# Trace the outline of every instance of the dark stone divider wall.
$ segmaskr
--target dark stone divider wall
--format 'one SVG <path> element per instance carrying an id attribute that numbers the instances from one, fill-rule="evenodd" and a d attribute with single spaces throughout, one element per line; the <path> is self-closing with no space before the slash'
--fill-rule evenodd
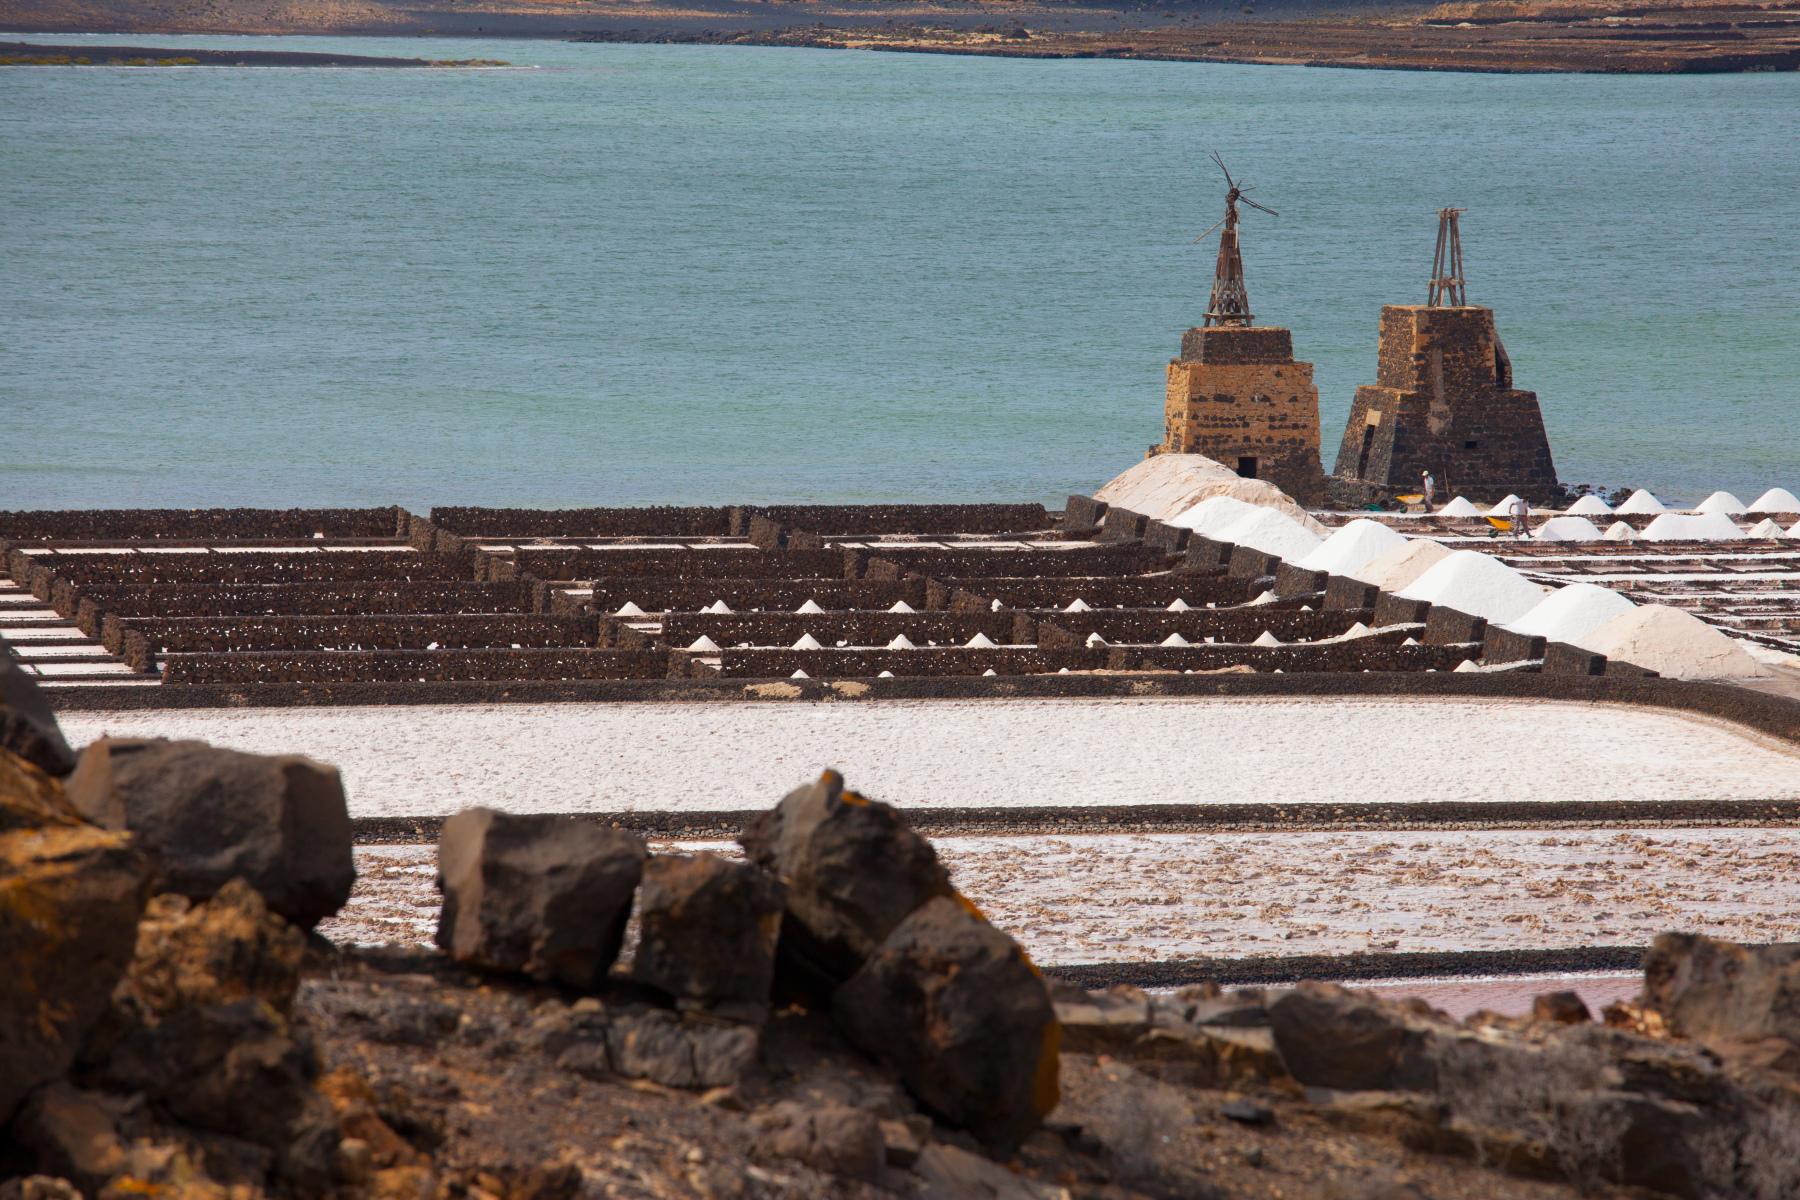
<path id="1" fill-rule="evenodd" d="M 661 651 L 580 649 L 446 650 L 433 651 L 299 652 L 228 654 L 170 654 L 163 659 L 163 680 L 168 685 L 263 685 L 289 683 L 331 683 L 469 681 L 643 680 L 667 677 L 668 657 Z"/>
<path id="2" fill-rule="evenodd" d="M 673 648 L 683 648 L 704 634 L 723 647 L 746 643 L 761 647 L 788 647 L 806 633 L 830 647 L 838 638 L 858 646 L 883 645 L 901 633 L 923 647 L 928 640 L 959 645 L 979 633 L 1001 644 L 1012 640 L 1012 613 L 940 613 L 830 612 L 823 614 L 768 613 L 756 614 L 671 613 L 665 618 L 660 639 Z M 645 636 L 629 630 L 623 621 L 615 621 L 617 644 L 632 645 Z"/>
<path id="3" fill-rule="evenodd" d="M 1018 613 L 1015 617 L 1015 638 L 1026 623 L 1036 624 L 1034 640 L 1046 647 L 1084 643 L 1088 636 L 1095 633 L 1110 642 L 1158 642 L 1176 632 L 1193 642 L 1209 636 L 1223 642 L 1249 643 L 1266 631 L 1285 641 L 1314 640 L 1341 635 L 1357 622 L 1368 623 L 1373 614 L 1371 610 L 1326 612 L 1261 606 L 1251 609 L 1197 610 L 1170 612 L 1160 609 L 1095 610 L 1087 612 Z"/>
<path id="4" fill-rule="evenodd" d="M 1040 532 L 1053 526 L 1052 515 L 1040 504 L 976 504 L 812 505 L 763 505 L 744 508 L 745 517 L 761 517 L 789 531 L 820 535 L 933 534 L 992 534 Z"/>
<path id="5" fill-rule="evenodd" d="M 109 618 L 102 629 L 108 651 L 122 656 L 135 671 L 151 671 L 156 659 L 167 653 L 217 653 L 282 651 L 427 649 L 433 644 L 446 649 L 595 648 L 599 622 L 593 617 L 554 617 L 534 615 L 458 614 L 406 614 L 385 616 L 184 618 Z"/>
<path id="6" fill-rule="evenodd" d="M 1002 551 L 907 549 L 884 548 L 869 555 L 865 573 L 868 578 L 898 578 L 915 571 L 935 577 L 984 578 L 990 577 L 1043 578 L 1102 575 L 1127 575 L 1166 569 L 1171 564 L 1168 556 L 1146 549 L 1139 543 L 1124 543 L 1060 550 Z"/>
<path id="7" fill-rule="evenodd" d="M 698 507 L 657 506 L 568 509 L 557 510 L 449 506 L 430 509 L 429 522 L 445 532 L 475 539 L 542 537 L 724 537 L 742 533 L 740 510 L 728 506 Z"/>
<path id="8" fill-rule="evenodd" d="M 612 550 L 529 550 L 510 555 L 483 554 L 478 561 L 477 577 L 499 582 L 529 574 L 548 581 L 576 581 L 645 577 L 704 578 L 846 578 L 843 555 L 836 550 L 770 552 L 750 549 L 670 550 L 629 548 Z"/>
<path id="9" fill-rule="evenodd" d="M 884 609 L 901 600 L 918 609 L 925 606 L 925 588 L 923 579 L 886 580 L 807 579 L 799 580 L 649 576 L 638 579 L 609 579 L 594 581 L 591 596 L 568 595 L 547 584 L 538 585 L 545 596 L 546 611 L 558 616 L 587 612 L 608 616 L 630 601 L 646 611 L 695 610 L 721 600 L 734 610 L 769 609 L 790 612 L 809 599 L 830 610 Z"/>
<path id="10" fill-rule="evenodd" d="M 308 552 L 153 555 L 58 555 L 39 566 L 58 578 L 94 591 L 114 586 L 203 583 L 219 586 L 314 582 L 413 581 L 449 581 L 467 577 L 455 564 L 436 556 L 403 551 Z"/>
<path id="11" fill-rule="evenodd" d="M 0 511 L 0 542 L 166 540 L 243 540 L 285 538 L 310 539 L 322 532 L 327 538 L 386 538 L 405 535 L 406 512 L 398 507 L 358 509 L 132 509 Z"/>
<path id="12" fill-rule="evenodd" d="M 532 592 L 528 584 L 433 581 L 416 582 L 374 581 L 351 584 L 310 583 L 224 586 L 196 584 L 118 587 L 106 592 L 105 609 L 108 617 L 129 618 L 165 616 L 172 618 L 255 616 L 368 616 L 399 613 L 524 613 L 530 611 Z"/>
<path id="13" fill-rule="evenodd" d="M 1136 577 L 1094 576 L 1021 578 L 1017 577 L 932 577 L 927 581 L 926 602 L 931 608 L 949 608 L 956 611 L 986 608 L 997 598 L 1004 607 L 1026 609 L 1061 609 L 1078 598 L 1094 608 L 1164 608 L 1176 598 L 1194 606 L 1242 604 L 1257 595 L 1251 582 L 1223 577 L 1170 572 L 1162 575 Z"/>
<path id="14" fill-rule="evenodd" d="M 1220 670 L 1244 664 L 1259 672 L 1330 673 L 1453 671 L 1463 660 L 1479 658 L 1479 647 L 1400 645 L 1378 638 L 1360 638 L 1349 641 L 1319 645 L 1268 647 L 1233 645 L 1182 647 L 1112 647 L 1107 666 L 1124 670 Z"/>
<path id="15" fill-rule="evenodd" d="M 846 649 L 805 650 L 781 649 L 727 649 L 719 655 L 721 675 L 732 678 L 781 679 L 801 669 L 811 677 L 821 679 L 857 679 L 877 677 L 882 670 L 891 671 L 896 677 L 979 676 L 990 668 L 998 675 L 1016 676 L 1055 673 L 1062 668 L 1073 670 L 1094 669 L 1104 666 L 1101 654 L 1085 650 L 1050 652 L 1035 648 L 1009 648 L 989 649 L 941 648 L 920 650 Z"/>

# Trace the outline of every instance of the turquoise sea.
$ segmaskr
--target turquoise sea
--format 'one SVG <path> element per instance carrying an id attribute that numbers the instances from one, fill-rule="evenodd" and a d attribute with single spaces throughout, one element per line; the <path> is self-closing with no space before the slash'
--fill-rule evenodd
<path id="1" fill-rule="evenodd" d="M 1563 479 L 1648 486 L 1672 499 L 1800 482 L 1800 76 L 1495 76 L 1103 61 L 1011 61 L 853 52 L 410 39 L 108 38 L 157 46 L 239 46 L 510 60 L 531 70 L 433 71 L 224 68 L 0 70 L 0 507 L 463 502 L 545 505 L 670 502 L 1039 499 L 1093 489 L 1159 438 L 1164 365 L 1206 304 L 1213 249 L 1191 241 L 1220 215 L 1222 187 L 1204 156 L 1215 147 L 1281 217 L 1245 216 L 1245 269 L 1256 314 L 1293 328 L 1298 356 L 1317 363 L 1329 465 L 1355 385 L 1372 380 L 1379 306 L 1423 300 L 1439 206 L 1462 205 L 1471 301 L 1496 307 L 1520 385 L 1540 392 Z"/>

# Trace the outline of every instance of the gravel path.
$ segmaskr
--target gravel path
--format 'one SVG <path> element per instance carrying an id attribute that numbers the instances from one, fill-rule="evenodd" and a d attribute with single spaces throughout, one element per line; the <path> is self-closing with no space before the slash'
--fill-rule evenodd
<path id="1" fill-rule="evenodd" d="M 908 807 L 1261 802 L 1352 804 L 1373 800 L 1761 800 L 1800 797 L 1800 752 L 1718 722 L 1658 710 L 1539 701 L 1413 700 L 1083 699 L 1071 700 L 553 704 L 71 712 L 60 723 L 76 745 L 101 735 L 192 737 L 259 752 L 302 752 L 343 769 L 354 816 L 443 815 L 479 803 L 520 812 L 761 809 L 829 765 L 875 797 Z"/>
<path id="2" fill-rule="evenodd" d="M 1012 933 L 1044 965 L 1266 955 L 1492 950 L 1646 944 L 1662 931 L 1683 929 L 1741 941 L 1800 940 L 1800 914 L 1767 902 L 1800 872 L 1800 830 L 1713 830 L 1611 832 L 1372 833 L 939 838 L 935 843 L 959 887 L 1000 927 Z M 428 940 L 436 923 L 433 846 L 358 848 L 359 885 L 349 910 L 321 929 L 327 936 L 359 941 Z M 680 843 L 683 848 L 732 849 L 728 843 Z"/>

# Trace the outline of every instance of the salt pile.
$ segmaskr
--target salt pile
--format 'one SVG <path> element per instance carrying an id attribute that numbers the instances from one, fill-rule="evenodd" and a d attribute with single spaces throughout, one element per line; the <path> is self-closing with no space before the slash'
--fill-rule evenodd
<path id="1" fill-rule="evenodd" d="M 1250 643 L 1255 646 L 1268 647 L 1273 647 L 1282 645 L 1281 641 L 1274 636 L 1270 631 L 1266 630 Z"/>
<path id="2" fill-rule="evenodd" d="M 1765 518 L 1747 531 L 1747 537 L 1761 539 L 1776 538 L 1784 536 L 1784 531 L 1778 522 L 1771 518 Z"/>
<path id="3" fill-rule="evenodd" d="M 1793 527 L 1789 528 L 1785 536 L 1791 538 L 1800 538 L 1800 522 L 1797 522 Z"/>
<path id="4" fill-rule="evenodd" d="M 1219 541 L 1246 547 L 1290 561 L 1301 559 L 1322 545 L 1322 539 L 1289 518 L 1270 509 L 1254 508 L 1225 524 L 1212 536 Z"/>
<path id="5" fill-rule="evenodd" d="M 1192 454 L 1159 454 L 1133 465 L 1094 493 L 1094 499 L 1154 519 L 1172 523 L 1173 518 L 1209 498 L 1224 497 L 1282 512 L 1318 535 L 1324 532 L 1291 497 L 1266 480 L 1247 479 L 1212 459 Z"/>
<path id="6" fill-rule="evenodd" d="M 891 613 L 904 613 L 908 614 L 916 612 L 904 599 L 896 602 L 887 611 Z"/>
<path id="7" fill-rule="evenodd" d="M 989 668 L 983 672 L 983 676 L 996 676 L 997 672 L 994 668 Z"/>
<path id="8" fill-rule="evenodd" d="M 1490 509 L 1487 515 L 1498 516 L 1507 516 L 1510 512 L 1512 505 L 1520 499 L 1516 494 L 1510 493 Z"/>
<path id="9" fill-rule="evenodd" d="M 1730 517 L 1718 512 L 1689 515 L 1665 512 L 1654 519 L 1642 532 L 1642 538 L 1653 541 L 1712 540 L 1740 539 L 1746 536 Z"/>
<path id="10" fill-rule="evenodd" d="M 1579 498 L 1565 510 L 1565 515 L 1593 516 L 1610 515 L 1613 510 L 1602 497 L 1594 494 L 1586 494 Z"/>
<path id="11" fill-rule="evenodd" d="M 1787 489 L 1777 487 L 1769 489 L 1748 506 L 1748 511 L 1754 513 L 1800 513 L 1800 499 Z"/>
<path id="12" fill-rule="evenodd" d="M 645 611 L 638 606 L 634 602 L 628 601 L 616 610 L 614 615 L 623 617 L 638 616 L 642 616 L 646 615 Z"/>
<path id="13" fill-rule="evenodd" d="M 1108 644 L 1102 635 L 1097 632 L 1093 632 L 1085 639 L 1085 645 L 1089 648 L 1103 647 Z"/>
<path id="14" fill-rule="evenodd" d="M 1426 539 L 1415 539 L 1382 554 L 1362 566 L 1345 572 L 1350 577 L 1388 592 L 1396 592 L 1412 583 L 1427 570 L 1449 556 L 1450 552 L 1440 543 Z"/>
<path id="15" fill-rule="evenodd" d="M 1585 517 L 1565 515 L 1547 519 L 1531 536 L 1537 541 L 1566 541 L 1570 542 L 1603 540 L 1603 536 L 1598 527 Z"/>
<path id="16" fill-rule="evenodd" d="M 894 678 L 894 674 L 889 670 L 884 670 L 878 673 L 878 678 Z"/>
<path id="17" fill-rule="evenodd" d="M 1064 612 L 1083 612 L 1091 610 L 1089 605 L 1078 596 L 1063 609 Z"/>
<path id="18" fill-rule="evenodd" d="M 1167 606 L 1167 611 L 1174 612 L 1182 612 L 1189 611 L 1190 607 L 1184 600 L 1178 597 Z"/>
<path id="19" fill-rule="evenodd" d="M 1186 647 L 1192 644 L 1178 632 L 1171 634 L 1160 643 L 1163 647 Z"/>
<path id="20" fill-rule="evenodd" d="M 1736 515 L 1748 511 L 1742 501 L 1729 492 L 1720 490 L 1711 494 L 1691 511 L 1698 513 L 1714 513 L 1728 515 Z"/>
<path id="21" fill-rule="evenodd" d="M 1764 668 L 1735 641 L 1686 611 L 1659 604 L 1637 608 L 1606 623 L 1580 643 L 1583 649 L 1658 672 L 1663 677 L 1678 679 L 1709 679 L 1755 677 L 1767 674 Z"/>
<path id="22" fill-rule="evenodd" d="M 995 648 L 997 644 L 983 633 L 978 632 L 964 645 L 968 648 Z"/>
<path id="23" fill-rule="evenodd" d="M 1573 583 L 1556 590 L 1520 618 L 1505 626 L 1510 631 L 1524 636 L 1543 637 L 1550 641 L 1579 645 L 1581 640 L 1608 622 L 1638 607 L 1619 592 L 1590 583 Z"/>
<path id="24" fill-rule="evenodd" d="M 1384 524 L 1365 518 L 1360 518 L 1350 522 L 1335 532 L 1322 544 L 1299 561 L 1298 565 L 1303 569 L 1342 575 L 1361 567 L 1381 554 L 1405 544 L 1407 539 Z"/>
<path id="25" fill-rule="evenodd" d="M 1465 550 L 1452 553 L 1425 572 L 1398 594 L 1405 599 L 1421 600 L 1502 624 L 1521 617 L 1542 601 L 1547 591 L 1496 559 L 1477 551 Z"/>
<path id="26" fill-rule="evenodd" d="M 808 633 L 803 635 L 793 645 L 792 649 L 801 650 L 818 650 L 823 648 L 821 643 Z"/>
<path id="27" fill-rule="evenodd" d="M 708 636 L 702 635 L 687 646 L 688 651 L 711 653 L 719 652 L 721 647 Z"/>
<path id="28" fill-rule="evenodd" d="M 1615 512 L 1624 515 L 1651 515 L 1663 513 L 1666 509 L 1657 498 L 1646 490 L 1640 488 L 1632 493 L 1630 497 L 1616 508 Z"/>
<path id="29" fill-rule="evenodd" d="M 809 598 L 794 611 L 799 614 L 820 614 L 825 611 L 814 599 Z"/>
<path id="30" fill-rule="evenodd" d="M 1458 495 L 1438 510 L 1437 515 L 1445 517 L 1462 518 L 1478 517 L 1482 515 L 1481 510 L 1466 498 Z"/>
<path id="31" fill-rule="evenodd" d="M 721 600 L 716 600 L 710 605 L 703 607 L 700 611 L 704 613 L 722 615 L 729 614 L 733 611 Z"/>
<path id="32" fill-rule="evenodd" d="M 803 670 L 798 669 L 790 675 L 790 679 L 807 679 L 811 677 Z"/>
<path id="33" fill-rule="evenodd" d="M 887 645 L 887 649 L 905 650 L 916 649 L 916 645 L 905 634 L 898 634 Z"/>
<path id="34" fill-rule="evenodd" d="M 1632 541 L 1640 539 L 1637 531 L 1627 522 L 1620 520 L 1610 525 L 1603 535 L 1606 540 L 1617 541 Z"/>

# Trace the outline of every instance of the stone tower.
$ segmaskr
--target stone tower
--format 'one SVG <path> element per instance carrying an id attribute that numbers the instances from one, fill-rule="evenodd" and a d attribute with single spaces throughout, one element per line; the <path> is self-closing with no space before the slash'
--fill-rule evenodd
<path id="1" fill-rule="evenodd" d="M 1440 212 L 1439 252 L 1428 305 L 1385 305 L 1380 320 L 1377 384 L 1358 387 L 1334 469 L 1333 495 L 1341 501 L 1362 501 L 1417 489 L 1424 469 L 1435 474 L 1440 497 L 1462 493 L 1481 498 L 1515 492 L 1537 503 L 1558 496 L 1555 469 L 1536 393 L 1513 388 L 1512 366 L 1498 334 L 1492 309 L 1462 303 L 1460 240 L 1455 209 Z"/>
<path id="2" fill-rule="evenodd" d="M 1243 476 L 1270 481 L 1303 504 L 1316 505 L 1324 500 L 1317 390 L 1312 381 L 1313 365 L 1293 359 L 1291 333 L 1286 328 L 1254 326 L 1244 282 L 1238 240 L 1238 201 L 1274 213 L 1244 196 L 1227 171 L 1228 194 L 1213 287 L 1203 326 L 1189 329 L 1182 338 L 1180 356 L 1168 365 L 1165 401 L 1165 437 L 1150 453 L 1195 453 L 1211 458 Z"/>

